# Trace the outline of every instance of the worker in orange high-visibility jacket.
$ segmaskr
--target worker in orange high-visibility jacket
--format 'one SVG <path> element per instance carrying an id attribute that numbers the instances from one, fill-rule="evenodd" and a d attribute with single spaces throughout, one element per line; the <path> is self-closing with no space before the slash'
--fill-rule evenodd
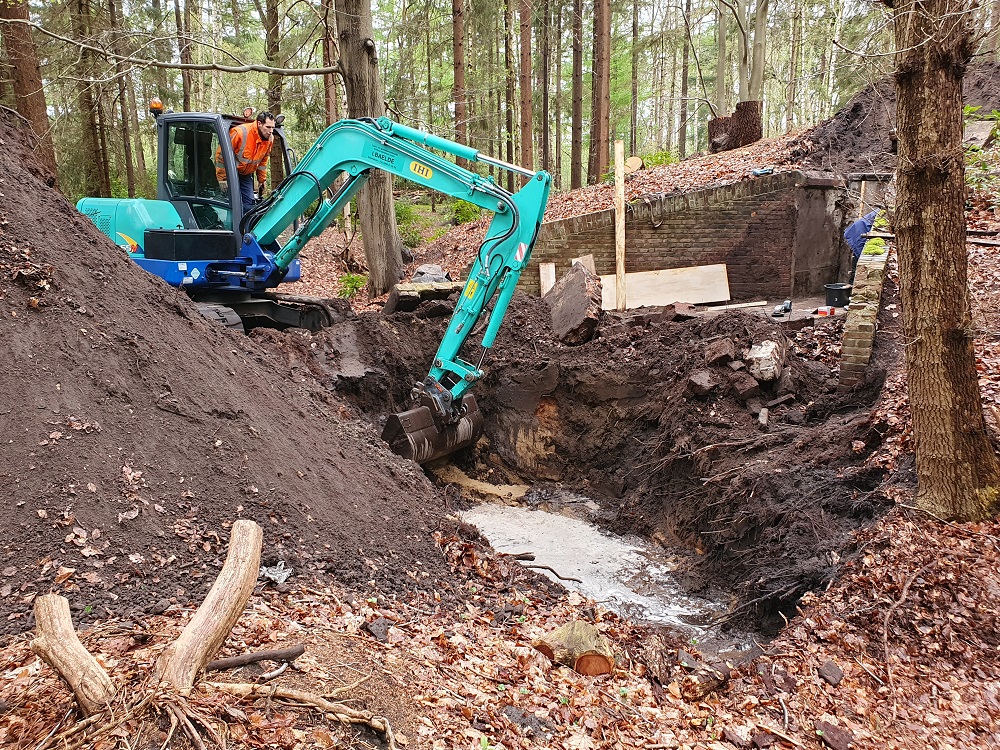
<path id="1" fill-rule="evenodd" d="M 236 160 L 241 200 L 244 214 L 248 212 L 253 204 L 255 195 L 254 184 L 254 175 L 262 188 L 266 180 L 268 159 L 274 142 L 273 132 L 276 125 L 274 116 L 268 111 L 259 112 L 254 122 L 246 123 L 233 127 L 230 131 L 230 137 Z M 216 152 L 216 173 L 222 193 L 228 193 L 225 167 L 221 149 Z"/>

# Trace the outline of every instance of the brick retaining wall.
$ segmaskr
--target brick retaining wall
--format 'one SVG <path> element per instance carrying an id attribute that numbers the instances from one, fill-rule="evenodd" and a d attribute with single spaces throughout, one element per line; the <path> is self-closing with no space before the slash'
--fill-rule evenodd
<path id="1" fill-rule="evenodd" d="M 626 272 L 634 272 L 725 263 L 728 269 L 731 299 L 784 298 L 823 292 L 823 285 L 837 280 L 848 260 L 841 239 L 843 216 L 844 180 L 791 170 L 682 194 L 646 196 L 626 207 Z M 528 267 L 522 275 L 518 288 L 537 296 L 539 292 L 538 263 L 555 262 L 557 278 L 567 271 L 573 258 L 592 253 L 598 275 L 615 273 L 614 210 L 608 210 L 543 224 Z"/>
<path id="2" fill-rule="evenodd" d="M 862 380 L 870 360 L 885 273 L 886 255 L 862 255 L 858 264 L 843 333 L 839 390 L 844 391 L 850 390 Z"/>

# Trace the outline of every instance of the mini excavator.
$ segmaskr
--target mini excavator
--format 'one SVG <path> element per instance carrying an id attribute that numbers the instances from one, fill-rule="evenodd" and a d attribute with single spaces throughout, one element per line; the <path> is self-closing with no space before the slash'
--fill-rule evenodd
<path id="1" fill-rule="evenodd" d="M 483 364 L 500 328 L 520 275 L 528 262 L 547 203 L 551 179 L 546 171 L 533 172 L 478 153 L 476 149 L 383 118 L 342 120 L 327 127 L 297 164 L 279 125 L 273 132 L 288 175 L 271 194 L 243 214 L 236 174 L 236 161 L 228 136 L 230 128 L 252 120 L 249 110 L 243 116 L 155 111 L 158 137 L 157 200 L 82 198 L 76 205 L 105 234 L 124 248 L 139 266 L 187 292 L 203 314 L 230 327 L 301 327 L 315 331 L 336 321 L 321 301 L 273 292 L 279 285 L 300 279 L 299 254 L 307 242 L 324 231 L 368 180 L 372 169 L 380 169 L 422 186 L 470 202 L 494 214 L 427 377 L 412 389 L 413 408 L 388 417 L 382 436 L 395 452 L 422 464 L 474 443 L 482 431 L 483 419 L 470 388 L 483 376 Z M 431 149 L 526 177 L 524 187 L 511 194 L 490 177 L 481 176 L 437 154 Z M 462 358 L 460 352 L 468 341 L 484 319 L 478 357 Z M 229 185 L 222 190 L 216 171 L 216 156 L 222 153 Z M 339 176 L 345 177 L 336 190 L 330 190 Z"/>

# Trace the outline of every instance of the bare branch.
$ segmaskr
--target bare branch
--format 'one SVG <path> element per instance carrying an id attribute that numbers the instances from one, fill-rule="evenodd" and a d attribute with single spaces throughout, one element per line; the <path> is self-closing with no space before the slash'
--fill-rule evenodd
<path id="1" fill-rule="evenodd" d="M 296 76 L 333 74 L 341 74 L 342 70 L 339 65 L 322 68 L 278 68 L 257 64 L 247 64 L 236 66 L 211 63 L 201 64 L 169 63 L 117 55 L 103 48 L 86 44 L 50 31 L 39 24 L 19 19 L 0 19 L 0 23 L 9 24 L 23 24 L 36 29 L 41 33 L 75 47 L 95 53 L 108 60 L 130 63 L 137 66 L 159 68 L 174 70 L 213 70 L 229 73 L 259 72 L 285 76 Z"/>

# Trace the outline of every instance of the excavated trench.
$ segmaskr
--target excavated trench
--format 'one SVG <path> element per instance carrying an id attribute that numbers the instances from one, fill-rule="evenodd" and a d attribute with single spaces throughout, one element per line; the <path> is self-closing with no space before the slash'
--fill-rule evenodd
<path id="1" fill-rule="evenodd" d="M 807 340 L 794 345 L 788 332 L 767 318 L 734 309 L 712 317 L 678 317 L 670 307 L 604 315 L 594 339 L 580 346 L 565 346 L 552 334 L 546 302 L 518 294 L 475 394 L 485 415 L 485 434 L 476 446 L 449 458 L 470 477 L 492 484 L 529 485 L 528 502 L 551 501 L 565 511 L 563 497 L 584 496 L 590 505 L 579 517 L 609 533 L 639 537 L 681 560 L 670 573 L 686 596 L 708 595 L 717 604 L 731 595 L 727 612 L 716 619 L 766 632 L 779 626 L 805 592 L 826 586 L 852 552 L 852 532 L 884 512 L 889 503 L 879 488 L 886 478 L 881 470 L 865 467 L 865 458 L 881 444 L 881 426 L 872 422 L 870 409 L 881 388 L 880 363 L 897 355 L 878 340 L 869 384 L 847 394 L 837 394 L 835 374 Z M 388 410 L 407 409 L 410 387 L 424 375 L 446 325 L 448 310 L 436 303 L 410 313 L 361 315 L 300 341 L 302 360 L 315 376 L 319 367 L 337 391 L 378 427 Z M 783 399 L 764 426 L 731 385 L 733 364 L 706 364 L 706 346 L 728 338 L 739 358 L 755 343 L 768 339 L 783 342 L 789 351 L 779 380 L 761 385 L 760 401 Z M 709 372 L 717 385 L 702 396 L 692 391 L 692 374 Z"/>

